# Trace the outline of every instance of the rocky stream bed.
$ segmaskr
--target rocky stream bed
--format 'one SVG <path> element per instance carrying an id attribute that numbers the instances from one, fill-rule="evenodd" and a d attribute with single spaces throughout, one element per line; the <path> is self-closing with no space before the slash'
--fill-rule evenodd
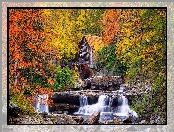
<path id="1" fill-rule="evenodd" d="M 121 86 L 121 90 L 110 91 L 98 90 L 93 90 L 89 89 L 85 90 L 72 91 L 54 92 L 50 98 L 54 101 L 53 102 L 52 107 L 49 107 L 49 112 L 44 112 L 40 113 L 36 112 L 34 116 L 26 116 L 20 115 L 20 108 L 14 104 L 12 103 L 9 104 L 10 122 L 9 124 L 148 124 L 152 123 L 157 124 L 157 121 L 154 120 L 150 122 L 147 120 L 139 117 L 132 113 L 129 107 L 133 98 L 139 96 L 140 98 L 143 94 L 147 94 L 149 91 L 147 90 L 143 91 L 132 88 L 131 89 L 122 85 Z M 119 115 L 118 110 L 119 112 L 121 108 L 124 112 L 126 109 L 127 114 L 123 118 Z M 97 109 L 95 110 L 93 112 L 93 109 Z M 91 114 L 91 110 L 92 108 L 92 113 Z M 125 114 L 123 111 L 123 113 L 120 114 Z M 113 118 L 108 118 L 108 117 L 112 117 Z M 124 102 L 125 104 L 122 103 Z M 107 118 L 104 117 L 106 116 Z"/>

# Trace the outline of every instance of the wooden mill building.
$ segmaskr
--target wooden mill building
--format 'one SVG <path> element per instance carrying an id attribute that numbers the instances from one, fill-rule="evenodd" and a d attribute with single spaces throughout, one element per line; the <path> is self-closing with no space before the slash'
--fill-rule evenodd
<path id="1" fill-rule="evenodd" d="M 94 68 L 95 64 L 95 55 L 96 51 L 104 46 L 104 42 L 102 41 L 102 37 L 96 36 L 87 35 L 83 36 L 83 37 L 79 45 L 80 50 L 79 53 L 79 63 L 82 64 L 87 64 L 90 68 Z"/>

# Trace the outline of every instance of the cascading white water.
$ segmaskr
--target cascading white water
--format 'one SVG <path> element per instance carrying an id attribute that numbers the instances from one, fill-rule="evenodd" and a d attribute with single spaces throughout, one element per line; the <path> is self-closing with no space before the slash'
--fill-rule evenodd
<path id="1" fill-rule="evenodd" d="M 120 111 L 120 113 L 127 113 L 129 111 L 128 100 L 125 96 L 122 96 L 122 101 L 123 99 L 122 105 Z"/>
<path id="2" fill-rule="evenodd" d="M 88 100 L 87 96 L 82 95 L 81 97 L 80 95 L 80 107 L 82 107 L 88 105 Z"/>
<path id="3" fill-rule="evenodd" d="M 78 111 L 79 112 L 74 113 L 77 114 L 83 114 L 85 111 L 84 107 L 88 105 L 88 97 L 84 95 L 81 95 L 79 101 L 80 99 L 80 107 Z"/>
<path id="4" fill-rule="evenodd" d="M 121 117 L 132 116 L 137 118 L 138 116 L 136 112 L 130 109 L 129 105 L 128 104 L 128 100 L 122 93 L 121 95 L 118 99 L 118 103 L 120 103 L 121 100 L 121 104 L 122 105 L 118 106 L 118 110 L 117 111 L 114 115 L 121 116 Z M 118 91 L 123 93 L 124 87 L 120 87 L 120 89 Z"/>
<path id="5" fill-rule="evenodd" d="M 113 116 L 126 117 L 131 115 L 137 118 L 138 116 L 135 111 L 134 111 L 129 108 L 128 101 L 128 100 L 122 93 L 118 99 L 118 103 L 117 110 L 113 109 L 113 100 L 114 98 L 107 95 L 100 95 L 96 104 L 88 105 L 88 97 L 83 95 L 81 95 L 79 99 L 80 101 L 80 107 L 78 111 L 73 114 L 86 115 L 90 115 L 97 112 L 100 112 L 100 118 L 106 119 L 106 116 L 110 117 L 107 119 L 112 119 Z M 124 88 L 122 87 L 120 87 L 119 92 L 123 93 Z"/>
<path id="6" fill-rule="evenodd" d="M 114 113 L 118 116 L 128 116 L 128 113 L 130 109 L 128 104 L 128 100 L 125 96 L 121 95 L 122 96 L 118 98 L 118 101 L 122 100 L 122 102 L 121 106 L 118 106 L 118 109 L 116 113 Z"/>
<path id="7" fill-rule="evenodd" d="M 128 111 L 130 110 L 128 103 L 128 99 L 122 94 L 124 89 L 124 87 L 120 87 L 120 89 L 118 90 L 121 94 L 119 98 L 118 99 L 118 109 L 116 113 L 115 114 L 115 115 L 120 116 L 127 116 L 128 115 Z"/>
<path id="8" fill-rule="evenodd" d="M 49 110 L 47 102 L 48 100 L 48 95 L 46 94 L 42 95 L 39 95 L 35 97 L 35 101 L 36 101 L 35 107 L 37 112 L 40 113 L 46 112 L 49 113 Z"/>
<path id="9" fill-rule="evenodd" d="M 111 112 L 112 100 L 113 102 L 112 98 L 106 95 L 100 95 L 97 103 L 96 104 L 88 105 L 87 98 L 88 97 L 83 95 L 81 96 L 80 97 L 80 107 L 78 111 L 78 112 L 73 113 L 75 114 L 90 115 L 96 112 Z"/>
<path id="10" fill-rule="evenodd" d="M 35 108 L 38 113 L 40 109 L 41 98 L 39 94 L 38 96 L 35 97 L 36 105 L 35 103 Z"/>

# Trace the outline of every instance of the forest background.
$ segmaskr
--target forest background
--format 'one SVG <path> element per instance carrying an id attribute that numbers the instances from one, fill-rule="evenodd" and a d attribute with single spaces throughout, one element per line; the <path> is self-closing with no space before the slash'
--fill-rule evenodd
<path id="1" fill-rule="evenodd" d="M 52 9 L 10 9 L 9 12 L 9 80 L 9 99 L 14 103 L 18 105 L 22 108 L 24 113 L 33 113 L 34 110 L 30 104 L 33 100 L 32 98 L 34 95 L 46 93 L 50 95 L 54 89 L 63 90 L 66 88 L 73 88 L 75 81 L 79 78 L 77 66 L 70 68 L 69 66 L 75 58 L 79 50 L 78 45 L 84 35 L 93 35 L 102 37 L 104 42 L 103 45 L 94 45 L 94 51 L 97 63 L 97 68 L 107 67 L 107 71 L 112 71 L 116 75 L 124 75 L 126 78 L 126 83 L 136 85 L 136 83 L 149 84 L 152 86 L 152 93 L 144 96 L 142 101 L 135 100 L 133 108 L 140 114 L 145 114 L 150 110 L 154 111 L 157 115 L 161 115 L 162 119 L 166 122 L 166 60 L 166 45 L 167 47 L 166 40 L 166 9 L 82 9 L 60 9 L 56 10 Z"/>

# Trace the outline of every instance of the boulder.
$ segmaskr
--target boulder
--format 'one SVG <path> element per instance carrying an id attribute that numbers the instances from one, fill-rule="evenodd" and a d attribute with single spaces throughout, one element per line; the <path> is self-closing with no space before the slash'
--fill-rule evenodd
<path id="1" fill-rule="evenodd" d="M 9 116 L 16 117 L 18 117 L 22 111 L 21 110 L 18 106 L 11 102 L 9 102 Z"/>
<path id="2" fill-rule="evenodd" d="M 113 120 L 113 123 L 116 124 L 123 124 L 122 118 L 121 120 L 119 117 L 115 117 Z"/>
<path id="3" fill-rule="evenodd" d="M 127 124 L 132 123 L 134 123 L 132 121 L 132 119 L 133 121 L 132 116 L 129 116 L 122 122 Z"/>
<path id="4" fill-rule="evenodd" d="M 87 121 L 87 124 L 98 124 L 100 116 L 100 112 L 98 112 L 93 114 L 92 114 Z"/>

